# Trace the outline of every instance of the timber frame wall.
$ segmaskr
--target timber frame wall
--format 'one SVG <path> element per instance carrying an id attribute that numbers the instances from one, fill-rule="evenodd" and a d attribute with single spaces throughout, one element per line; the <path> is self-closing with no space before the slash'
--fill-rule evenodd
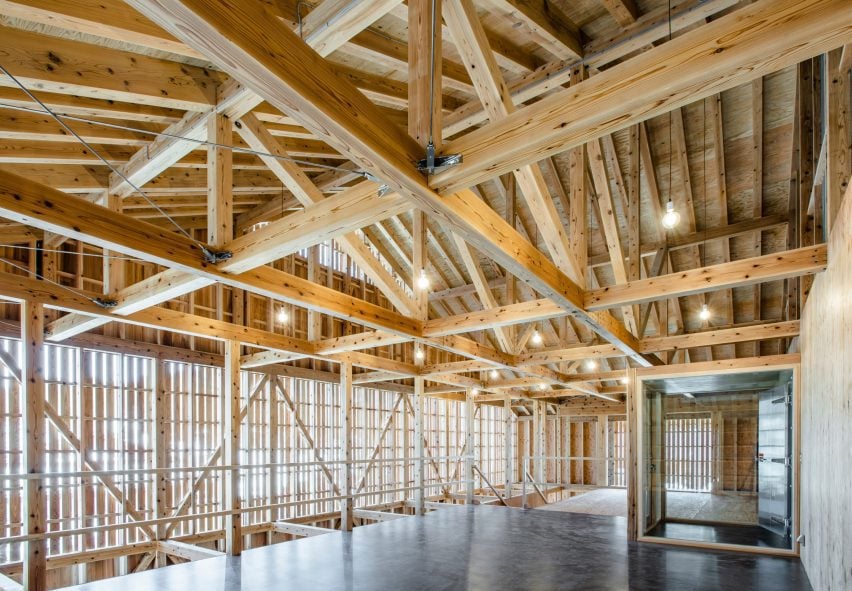
<path id="1" fill-rule="evenodd" d="M 430 65 L 429 0 L 323 1 L 302 18 L 297 1 L 225 3 L 209 0 L 0 0 L 0 62 L 60 112 L 125 122 L 117 128 L 75 121 L 125 175 L 115 175 L 42 112 L 16 88 L 0 88 L 16 116 L 0 119 L 0 182 L 2 370 L 4 566 L 28 591 L 227 552 L 411 512 L 421 514 L 438 502 L 473 502 L 531 479 L 556 495 L 622 482 L 635 502 L 636 416 L 630 389 L 639 368 L 676 364 L 715 368 L 776 361 L 794 353 L 813 275 L 823 272 L 830 256 L 849 257 L 848 241 L 830 253 L 824 240 L 837 218 L 852 166 L 849 117 L 852 28 L 848 0 L 682 0 L 673 19 L 663 0 L 628 1 L 444 0 L 436 40 L 443 57 Z M 427 177 L 416 169 L 435 117 L 439 153 L 462 153 L 462 164 Z M 130 185 L 149 191 L 191 235 L 183 236 Z M 669 199 L 684 214 L 679 230 L 666 232 L 659 219 Z M 201 245 L 233 256 L 211 264 L 200 254 Z M 435 291 L 416 290 L 418 271 L 429 271 Z M 695 313 L 709 300 L 718 311 L 709 323 Z M 237 143 L 262 154 L 231 153 Z"/>

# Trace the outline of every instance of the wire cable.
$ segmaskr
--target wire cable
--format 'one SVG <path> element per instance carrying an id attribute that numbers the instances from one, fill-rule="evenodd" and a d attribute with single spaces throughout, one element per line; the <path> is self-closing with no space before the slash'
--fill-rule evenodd
<path id="1" fill-rule="evenodd" d="M 121 178 L 131 187 L 143 197 L 146 201 L 168 220 L 186 237 L 201 247 L 203 251 L 207 251 L 207 246 L 197 240 L 183 228 L 122 172 L 96 150 L 72 128 L 66 124 L 60 116 L 56 114 L 44 103 L 37 97 L 7 69 L 0 63 L 0 70 L 14 82 L 30 99 L 36 103 L 49 115 L 108 167 L 114 173 Z"/>
<path id="2" fill-rule="evenodd" d="M 117 301 L 98 297 L 91 297 L 82 292 L 60 283 L 34 271 L 20 264 L 2 257 L 0 257 L 0 263 L 4 263 L 12 267 L 25 272 L 25 273 L 34 275 L 39 279 L 68 291 L 76 296 L 81 297 L 103 308 L 112 308 L 117 305 Z"/>
<path id="3" fill-rule="evenodd" d="M 13 244 L 0 244 L 0 248 L 9 248 L 44 252 L 66 254 L 70 254 L 76 256 L 83 256 L 96 257 L 104 259 L 120 260 L 144 263 L 149 262 L 135 257 L 118 256 L 92 253 L 80 253 L 57 249 L 48 249 L 40 247 L 31 247 Z"/>

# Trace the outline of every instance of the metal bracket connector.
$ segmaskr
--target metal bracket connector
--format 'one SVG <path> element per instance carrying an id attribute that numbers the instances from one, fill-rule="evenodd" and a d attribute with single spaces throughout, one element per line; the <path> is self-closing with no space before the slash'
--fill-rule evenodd
<path id="1" fill-rule="evenodd" d="M 214 251 L 209 249 L 203 246 L 201 249 L 205 262 L 212 264 L 217 264 L 223 261 L 230 260 L 234 254 L 230 251 Z"/>
<path id="2" fill-rule="evenodd" d="M 107 298 L 97 297 L 93 299 L 94 303 L 100 307 L 105 309 L 109 309 L 117 307 L 118 301 L 111 298 Z"/>
<path id="3" fill-rule="evenodd" d="M 437 171 L 439 172 L 462 163 L 464 157 L 460 154 L 452 154 L 440 156 L 436 155 L 434 143 L 430 141 L 426 147 L 426 157 L 418 161 L 416 165 L 419 171 L 426 172 L 431 175 Z"/>

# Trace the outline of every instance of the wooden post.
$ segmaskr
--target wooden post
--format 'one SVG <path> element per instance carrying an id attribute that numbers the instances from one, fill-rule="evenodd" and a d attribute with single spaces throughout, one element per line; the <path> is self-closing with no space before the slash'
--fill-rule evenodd
<path id="1" fill-rule="evenodd" d="M 207 170 L 208 182 L 208 242 L 211 246 L 220 247 L 233 240 L 234 235 L 233 224 L 233 181 L 232 150 L 216 146 L 209 146 L 207 150 L 208 164 Z M 233 141 L 231 121 L 225 116 L 218 113 L 212 113 L 208 120 L 208 140 L 222 145 L 232 145 Z"/>
<path id="2" fill-rule="evenodd" d="M 634 542 L 638 536 L 637 498 L 642 493 L 638 489 L 638 453 L 639 455 L 637 432 L 637 405 L 638 388 L 635 369 L 628 369 L 628 379 L 626 400 L 627 420 L 626 459 L 627 503 L 627 539 Z"/>
<path id="3" fill-rule="evenodd" d="M 168 440 L 166 430 L 167 415 L 169 406 L 167 398 L 166 376 L 165 371 L 166 362 L 158 358 L 155 362 L 155 378 L 156 390 L 154 414 L 155 422 L 154 455 L 156 468 L 166 468 L 168 455 L 167 448 Z M 170 509 L 169 496 L 169 489 L 170 475 L 165 472 L 161 472 L 156 475 L 156 481 L 155 514 L 158 519 L 167 517 Z M 163 523 L 156 527 L 157 539 L 165 539 L 168 524 Z M 166 566 L 166 557 L 162 552 L 156 552 L 156 567 Z"/>
<path id="4" fill-rule="evenodd" d="M 545 449 L 544 440 L 545 427 L 546 417 L 544 413 L 544 402 L 539 400 L 534 400 L 533 429 L 533 454 L 534 458 L 533 465 L 534 469 L 532 474 L 536 483 L 540 484 L 544 482 L 544 462 L 542 458 Z"/>
<path id="5" fill-rule="evenodd" d="M 513 439 L 513 427 L 511 403 L 511 397 L 507 394 L 504 399 L 504 469 L 505 473 L 504 476 L 505 480 L 504 491 L 507 498 L 511 497 L 513 482 L 514 484 L 512 457 Z"/>
<path id="6" fill-rule="evenodd" d="M 474 493 L 474 477 L 473 470 L 475 453 L 474 444 L 474 413 L 473 394 L 471 389 L 467 389 L 465 395 L 465 448 L 466 452 L 465 463 L 465 478 L 466 484 L 465 503 L 469 505 L 473 503 Z"/>
<path id="7" fill-rule="evenodd" d="M 229 340 L 225 342 L 225 354 L 223 376 L 223 396 L 222 396 L 225 444 L 224 449 L 224 464 L 230 466 L 238 465 L 241 434 L 241 420 L 240 416 L 241 396 L 240 361 L 241 347 L 239 341 Z M 237 556 L 241 554 L 242 548 L 241 513 L 231 513 L 225 517 L 225 544 L 227 554 Z M 223 505 L 224 510 L 238 511 L 241 507 L 241 500 L 239 492 L 240 472 L 234 468 L 223 475 L 225 497 Z"/>
<path id="8" fill-rule="evenodd" d="M 421 272 L 425 271 L 427 264 L 427 251 L 426 247 L 427 235 L 427 222 L 425 214 L 419 210 L 412 211 L 413 221 L 413 228 L 412 232 L 413 248 L 412 286 L 413 286 L 418 313 L 421 320 L 426 320 L 428 317 L 428 289 L 421 289 L 417 287 L 417 282 Z"/>
<path id="9" fill-rule="evenodd" d="M 340 412 L 342 459 L 346 462 L 342 468 L 343 479 L 340 487 L 343 498 L 340 504 L 341 531 L 350 532 L 354 528 L 352 486 L 352 409 L 353 383 L 352 364 L 348 362 L 340 363 Z"/>
<path id="10" fill-rule="evenodd" d="M 827 106 L 828 110 L 825 120 L 827 124 L 826 135 L 827 146 L 826 193 L 827 197 L 826 214 L 827 223 L 826 234 L 828 235 L 837 217 L 852 171 L 852 145 L 850 145 L 850 114 L 849 110 L 850 96 L 850 78 L 848 69 L 841 68 L 843 48 L 839 48 L 828 53 L 823 63 L 826 70 L 823 77 L 827 88 L 828 97 Z"/>
<path id="11" fill-rule="evenodd" d="M 596 484 L 599 486 L 607 486 L 606 454 L 607 448 L 607 423 L 608 419 L 607 415 L 598 415 L 596 426 L 596 458 L 595 462 L 596 470 Z"/>
<path id="12" fill-rule="evenodd" d="M 423 418 L 425 390 L 424 388 L 425 382 L 424 378 L 416 377 L 413 382 L 415 388 L 412 400 L 414 411 L 414 422 L 415 456 L 414 471 L 415 491 L 414 498 L 416 515 L 423 515 L 425 511 L 424 466 L 424 439 Z"/>
<path id="13" fill-rule="evenodd" d="M 411 430 L 410 416 L 407 406 L 408 400 L 403 400 L 401 405 L 402 411 L 402 446 L 403 468 L 402 473 L 403 477 L 402 482 L 402 486 L 407 489 L 412 484 L 411 447 Z M 404 490 L 404 498 L 408 500 L 413 497 L 408 490 Z M 401 392 L 400 396 L 404 398 L 408 395 Z"/>
<path id="14" fill-rule="evenodd" d="M 21 306 L 22 356 L 21 364 L 22 372 L 21 388 L 22 394 L 24 443 L 22 461 L 27 473 L 31 475 L 41 475 L 44 471 L 45 445 L 45 397 L 43 355 L 44 321 L 42 304 L 24 301 Z M 43 492 L 44 482 L 40 479 L 27 479 L 23 493 L 22 514 L 25 534 L 30 536 L 46 534 L 46 507 Z M 46 540 L 38 539 L 24 542 L 22 583 L 26 591 L 41 591 L 47 589 L 46 576 Z"/>

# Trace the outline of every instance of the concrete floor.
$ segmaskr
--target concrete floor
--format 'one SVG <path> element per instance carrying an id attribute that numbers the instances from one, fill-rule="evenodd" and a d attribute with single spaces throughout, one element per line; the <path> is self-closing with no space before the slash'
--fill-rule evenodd
<path id="1" fill-rule="evenodd" d="M 413 517 L 356 528 L 352 534 L 338 532 L 246 551 L 240 558 L 218 557 L 70 588 L 79 591 L 222 591 L 313 590 L 382 591 L 510 589 L 645 590 L 738 590 L 806 590 L 811 589 L 799 560 L 724 552 L 709 552 L 652 544 L 628 543 L 625 538 L 626 524 L 623 518 L 481 506 L 461 506 L 438 510 L 420 518 Z"/>
<path id="2" fill-rule="evenodd" d="M 666 492 L 666 514 L 668 518 L 701 521 L 757 525 L 757 498 L 752 495 L 736 495 L 684 492 Z M 626 517 L 626 489 L 616 489 L 602 488 L 537 508 L 537 510 L 557 511 Z"/>

